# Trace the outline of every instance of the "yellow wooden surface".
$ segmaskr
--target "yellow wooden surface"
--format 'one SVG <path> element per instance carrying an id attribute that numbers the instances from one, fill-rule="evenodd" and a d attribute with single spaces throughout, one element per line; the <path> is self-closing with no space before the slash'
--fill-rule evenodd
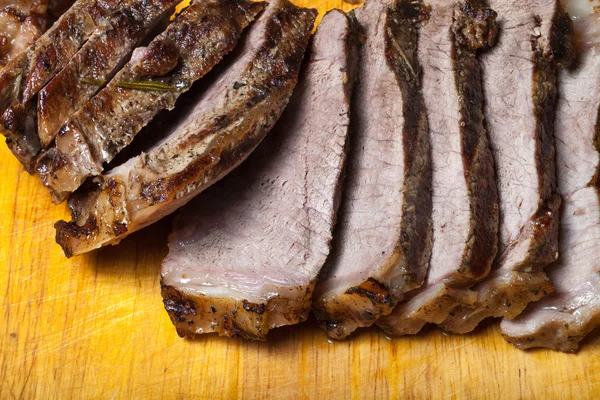
<path id="1" fill-rule="evenodd" d="M 206 335 L 194 341 L 179 339 L 163 308 L 159 291 L 159 271 L 161 259 L 167 254 L 166 241 L 170 221 L 166 220 L 128 238 L 121 245 L 67 260 L 54 242 L 53 222 L 67 215 L 66 207 L 51 205 L 50 197 L 35 177 L 29 177 L 2 144 L 0 151 L 0 375 L 0 399 L 64 399 L 132 398 L 136 399 L 265 398 L 357 399 L 362 398 L 596 398 L 600 397 L 600 336 L 597 332 L 585 341 L 579 354 L 569 355 L 543 350 L 522 352 L 503 341 L 496 325 L 490 324 L 469 336 L 445 336 L 433 328 L 416 337 L 389 340 L 377 329 L 363 330 L 347 341 L 332 343 L 311 323 L 274 330 L 266 343 L 252 343 Z M 298 4 L 317 6 L 322 10 L 341 5 L 340 1 L 322 2 L 307 0 Z"/>

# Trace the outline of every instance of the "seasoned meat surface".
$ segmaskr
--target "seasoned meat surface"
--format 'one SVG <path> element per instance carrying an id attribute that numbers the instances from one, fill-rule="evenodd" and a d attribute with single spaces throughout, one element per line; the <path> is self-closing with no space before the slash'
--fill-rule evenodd
<path id="1" fill-rule="evenodd" d="M 63 16 L 30 47 L 26 51 L 9 62 L 0 72 L 0 115 L 4 113 L 3 120 L 8 122 L 9 116 L 4 112 L 15 104 L 25 104 L 51 79 L 64 67 L 110 13 L 118 4 L 120 0 L 78 0 L 67 10 Z"/>
<path id="2" fill-rule="evenodd" d="M 206 74 L 236 45 L 243 30 L 248 24 L 264 7 L 264 3 L 251 3 L 240 0 L 212 0 L 195 2 L 187 9 L 160 35 L 146 47 L 136 49 L 131 60 L 104 89 L 84 105 L 82 109 L 70 117 L 55 140 L 54 145 L 41 154 L 37 163 L 36 171 L 51 191 L 55 202 L 60 202 L 79 187 L 87 177 L 101 174 L 105 163 L 109 162 L 132 141 L 136 134 L 162 110 L 172 110 L 178 97 L 190 88 L 194 82 Z M 127 83 L 138 84 L 138 88 L 126 87 Z"/>
<path id="3" fill-rule="evenodd" d="M 455 2 L 443 0 L 432 2 L 432 13 L 429 22 L 421 30 L 419 42 L 419 59 L 423 68 L 423 94 L 430 126 L 433 174 L 432 192 L 433 198 L 433 245 L 429 269 L 424 286 L 410 293 L 408 300 L 398 305 L 392 314 L 379 320 L 379 325 L 390 335 L 416 334 L 426 323 L 441 323 L 456 306 L 473 303 L 475 295 L 469 288 L 488 274 L 497 249 L 498 203 L 492 158 L 484 125 L 481 69 L 477 56 L 478 51 L 494 44 L 497 32 L 496 13 L 478 0 L 471 0 Z"/>
<path id="4" fill-rule="evenodd" d="M 557 262 L 548 267 L 548 274 L 555 287 L 554 293 L 528 306 L 522 314 L 512 321 L 504 320 L 501 325 L 503 337 L 520 348 L 543 347 L 570 352 L 577 350 L 580 342 L 590 331 L 600 324 L 600 194 L 598 186 L 598 172 L 600 165 L 600 150 L 598 146 L 600 129 L 600 13 L 593 13 L 593 3 L 584 4 L 571 0 L 565 4 L 576 19 L 574 20 L 578 57 L 573 68 L 559 73 L 558 97 L 556 111 L 556 142 L 558 186 L 563 198 L 563 205 L 560 216 L 560 256 Z"/>
<path id="5" fill-rule="evenodd" d="M 150 33 L 155 26 L 173 13 L 177 0 L 123 0 L 103 24 L 108 28 L 97 30 L 69 62 L 39 93 L 38 97 L 27 103 L 11 108 L 10 125 L 4 120 L 0 120 L 5 128 L 4 134 L 13 139 L 17 146 L 9 146 L 28 170 L 32 169 L 37 155 L 41 148 L 46 147 L 69 116 L 75 112 L 108 81 L 130 56 L 135 46 Z"/>
<path id="6" fill-rule="evenodd" d="M 493 317 L 515 318 L 530 302 L 535 301 L 552 291 L 552 285 L 542 268 L 556 259 L 558 252 L 558 214 L 561 201 L 556 187 L 554 138 L 554 110 L 556 95 L 556 68 L 571 64 L 574 52 L 571 23 L 558 0 L 520 1 L 495 0 L 490 3 L 498 13 L 502 28 L 498 45 L 482 57 L 489 135 L 496 165 L 498 189 L 500 197 L 500 252 L 493 271 L 485 281 L 473 288 L 479 295 L 473 306 L 457 308 L 443 325 L 444 330 L 461 333 L 472 331 L 483 318 Z"/>
<path id="7" fill-rule="evenodd" d="M 108 244 L 115 244 L 130 233 L 143 228 L 177 209 L 239 165 L 261 141 L 274 124 L 287 104 L 292 91 L 296 84 L 299 70 L 316 16 L 316 11 L 297 7 L 285 0 L 270 2 L 266 11 L 252 29 L 235 61 L 203 94 L 179 123 L 175 123 L 161 142 L 148 152 L 133 158 L 109 172 L 93 179 L 70 199 L 70 206 L 73 212 L 73 222 L 60 221 L 56 224 L 57 240 L 67 255 L 80 254 Z"/>
<path id="8" fill-rule="evenodd" d="M 126 60 L 128 60 L 134 47 L 159 23 L 172 14 L 178 0 L 124 0 L 108 19 L 107 23 L 111 25 L 112 29 L 93 35 L 81 50 L 53 80 L 40 92 L 38 104 L 38 135 L 43 146 L 47 146 L 65 121 L 94 95 L 104 82 L 110 79 Z"/>
<path id="9" fill-rule="evenodd" d="M 264 339 L 270 328 L 301 322 L 309 313 L 315 280 L 329 252 L 335 218 L 349 126 L 350 96 L 354 66 L 358 61 L 348 19 L 341 11 L 332 11 L 325 15 L 313 39 L 310 52 L 289 105 L 274 129 L 246 161 L 228 176 L 184 207 L 176 219 L 169 244 L 169 254 L 163 263 L 162 274 L 163 293 L 165 306 L 180 336 L 188 336 L 211 332 L 250 339 Z M 194 308 L 195 312 L 182 312 L 187 304 Z"/>
<path id="10" fill-rule="evenodd" d="M 418 32 L 417 27 L 424 11 L 421 5 L 402 0 L 398 4 L 385 0 L 369 0 L 363 8 L 356 11 L 358 21 L 363 31 L 364 41 L 361 51 L 361 65 L 356 88 L 352 126 L 351 151 L 345 188 L 332 254 L 318 283 L 314 299 L 314 313 L 319 323 L 331 338 L 342 339 L 359 327 L 372 325 L 378 316 L 388 313 L 405 292 L 420 285 L 424 278 L 430 253 L 431 235 L 430 215 L 431 211 L 430 189 L 431 177 L 427 121 L 420 91 L 420 68 L 416 58 Z"/>
<path id="11" fill-rule="evenodd" d="M 46 28 L 47 24 L 47 11 L 48 5 L 47 0 L 21 0 L 4 4 L 0 1 L 0 69 L 2 69 L 9 61 L 22 53 L 39 38 Z"/>

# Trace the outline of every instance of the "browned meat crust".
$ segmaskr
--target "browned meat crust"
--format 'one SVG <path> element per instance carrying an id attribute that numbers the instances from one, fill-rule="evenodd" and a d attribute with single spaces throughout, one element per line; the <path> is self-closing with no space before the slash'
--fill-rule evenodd
<path id="1" fill-rule="evenodd" d="M 47 0 L 20 0 L 0 8 L 0 70 L 12 59 L 18 56 L 30 46 L 45 31 L 47 24 Z"/>
<path id="2" fill-rule="evenodd" d="M 137 49 L 132 60 L 120 71 L 110 83 L 69 119 L 51 147 L 40 155 L 36 167 L 36 171 L 51 191 L 55 202 L 61 202 L 81 185 L 87 177 L 101 174 L 105 165 L 133 140 L 137 133 L 161 111 L 173 109 L 178 98 L 211 69 L 236 45 L 243 30 L 264 7 L 264 3 L 252 3 L 234 0 L 206 1 L 195 3 L 176 18 L 167 30 L 152 41 L 147 48 Z M 145 84 L 159 84 L 173 89 L 160 91 L 127 89 L 121 86 L 123 82 L 141 82 Z M 161 59 L 160 65 L 155 61 Z"/>
<path id="3" fill-rule="evenodd" d="M 30 102 L 37 103 L 37 107 L 29 103 L 13 105 L 5 114 L 9 113 L 10 123 L 5 119 L 0 121 L 4 128 L 3 134 L 14 141 L 9 146 L 28 171 L 32 170 L 39 151 L 48 144 L 69 116 L 75 112 L 108 81 L 130 56 L 134 48 L 157 24 L 170 16 L 178 0 L 123 0 L 106 20 L 103 27 L 92 36 L 69 62 Z"/>
<path id="4" fill-rule="evenodd" d="M 68 118 L 81 107 L 101 88 L 103 84 L 90 83 L 94 81 L 107 82 L 121 66 L 124 60 L 128 59 L 134 47 L 151 31 L 154 26 L 172 14 L 178 0 L 124 0 L 108 19 L 107 23 L 111 25 L 112 29 L 93 36 L 61 72 L 40 91 L 38 102 L 38 133 L 42 146 L 46 147 L 54 137 L 56 133 Z M 84 78 L 89 81 L 83 83 Z"/>
<path id="5" fill-rule="evenodd" d="M 241 163 L 260 142 L 272 127 L 285 107 L 297 80 L 298 73 L 316 15 L 316 11 L 296 7 L 284 0 L 275 2 L 277 8 L 267 22 L 266 37 L 257 44 L 251 60 L 238 71 L 230 69 L 227 73 L 231 81 L 219 82 L 206 95 L 228 100 L 214 103 L 208 100 L 197 105 L 195 114 L 175 129 L 175 133 L 152 151 L 135 158 L 106 175 L 95 178 L 89 187 L 79 191 L 70 203 L 73 214 L 73 222 L 58 221 L 56 238 L 67 256 L 83 253 L 108 244 L 115 244 L 128 234 L 152 223 L 181 206 Z"/>
<path id="6" fill-rule="evenodd" d="M 396 178 L 403 182 L 401 203 L 402 215 L 399 221 L 400 231 L 395 248 L 384 262 L 388 265 L 383 272 L 377 271 L 377 265 L 363 265 L 368 278 L 356 285 L 348 285 L 348 280 L 337 284 L 332 275 L 345 277 L 344 264 L 339 257 L 348 244 L 343 238 L 351 234 L 344 204 L 341 209 L 340 222 L 331 258 L 326 265 L 313 306 L 316 319 L 329 337 L 342 340 L 357 328 L 372 325 L 378 317 L 389 313 L 406 292 L 421 285 L 425 276 L 430 255 L 431 243 L 431 170 L 428 135 L 428 124 L 420 88 L 420 67 L 417 58 L 418 25 L 427 15 L 427 9 L 418 2 L 402 1 L 397 3 L 385 3 L 383 15 L 371 15 L 379 12 L 380 8 L 364 11 L 367 19 L 380 18 L 385 22 L 385 35 L 368 38 L 362 50 L 370 52 L 372 47 L 378 47 L 385 52 L 386 65 L 395 77 L 402 100 L 401 111 L 405 123 L 398 134 L 402 139 L 403 154 L 402 167 L 404 176 Z M 371 103 L 365 96 L 371 95 L 387 97 L 385 93 L 363 94 L 364 101 L 356 105 L 357 119 L 363 123 L 370 118 L 368 108 L 357 109 Z M 355 179 L 355 169 L 367 167 L 355 165 L 353 160 L 349 167 L 348 179 L 350 185 L 361 185 Z M 372 73 L 363 61 L 363 74 Z M 361 131 L 360 135 L 370 140 L 367 133 Z M 366 90 L 359 84 L 357 90 Z M 375 43 L 380 37 L 383 43 Z M 364 149 L 356 148 L 357 152 Z"/>
<path id="7" fill-rule="evenodd" d="M 59 71 L 65 66 L 95 30 L 118 4 L 120 0 L 79 0 L 32 46 L 24 53 L 14 59 L 0 71 L 0 114 L 4 113 L 11 106 L 18 103 L 23 104 L 28 101 Z"/>
<path id="8" fill-rule="evenodd" d="M 162 262 L 161 283 L 180 293 L 183 298 L 197 298 L 219 309 L 237 299 L 252 299 L 254 310 L 260 310 L 262 321 L 255 323 L 253 317 L 238 312 L 227 315 L 206 314 L 197 317 L 193 325 L 177 324 L 178 332 L 189 336 L 217 331 L 222 335 L 239 336 L 238 330 L 232 330 L 230 322 L 255 329 L 245 338 L 260 339 L 272 328 L 300 322 L 306 318 L 311 306 L 310 295 L 313 291 L 316 278 L 328 255 L 338 205 L 349 130 L 351 92 L 358 60 L 352 19 L 336 9 L 325 15 L 312 41 L 311 49 L 288 107 L 273 130 L 243 165 L 183 208 L 175 220 L 169 242 L 169 256 Z M 183 321 L 171 312 L 172 321 Z M 168 311 L 173 303 L 165 302 Z"/>
<path id="9" fill-rule="evenodd" d="M 474 297 L 468 288 L 487 276 L 497 251 L 498 199 L 494 177 L 493 162 L 483 121 L 483 92 L 481 78 L 481 69 L 477 56 L 478 50 L 494 46 L 497 32 L 496 13 L 479 0 L 466 0 L 450 5 L 443 2 L 436 5 L 427 30 L 429 35 L 437 30 L 435 15 L 450 21 L 449 32 L 441 34 L 449 36 L 450 51 L 447 55 L 434 53 L 435 43 L 422 56 L 430 71 L 437 66 L 440 57 L 450 57 L 451 67 L 443 72 L 447 75 L 445 86 L 453 82 L 457 109 L 451 111 L 459 118 L 450 122 L 460 135 L 459 147 L 462 165 L 457 165 L 447 155 L 454 139 L 444 140 L 448 127 L 440 125 L 438 117 L 434 128 L 432 114 L 445 112 L 433 108 L 427 110 L 432 128 L 434 180 L 433 195 L 434 240 L 430 270 L 425 283 L 421 288 L 412 292 L 410 300 L 397 306 L 391 314 L 378 320 L 378 325 L 390 335 L 416 334 L 426 323 L 441 323 L 456 306 L 473 303 Z M 456 200 L 454 191 L 462 192 L 459 186 L 455 188 L 440 179 L 446 168 L 460 169 L 463 173 L 465 191 Z M 459 210 L 456 220 L 446 220 L 447 216 L 442 208 L 449 207 L 448 200 L 455 201 L 451 206 Z M 428 107 L 437 102 L 439 94 L 430 88 L 425 94 Z M 461 241 L 450 235 L 455 229 L 460 233 Z M 441 90 L 452 90 L 449 86 Z M 424 79 L 431 79 L 426 73 Z M 469 204 L 456 204 L 465 201 Z"/>
<path id="10" fill-rule="evenodd" d="M 235 300 L 231 298 L 221 298 L 196 296 L 184 293 L 170 286 L 161 285 L 164 306 L 180 337 L 186 336 L 192 338 L 197 334 L 215 332 L 222 336 L 237 337 L 249 340 L 264 340 L 271 325 L 269 319 L 271 313 L 276 312 L 291 325 L 305 320 L 309 314 L 312 294 L 311 290 L 312 286 L 307 287 L 304 296 L 300 297 L 287 298 L 281 295 L 264 303 L 259 304 L 251 303 L 246 300 Z"/>
<path id="11" fill-rule="evenodd" d="M 445 330 L 460 333 L 470 332 L 486 317 L 500 317 L 512 319 L 519 315 L 530 302 L 534 302 L 553 291 L 553 287 L 543 268 L 557 259 L 558 251 L 558 216 L 561 200 L 557 190 L 555 170 L 554 125 L 554 110 L 556 98 L 557 68 L 570 65 L 574 57 L 573 28 L 569 17 L 557 1 L 555 15 L 543 16 L 552 20 L 547 36 L 538 37 L 539 33 L 531 33 L 533 74 L 533 91 L 532 96 L 536 151 L 535 159 L 531 166 L 536 168 L 538 177 L 539 209 L 523 227 L 519 236 L 507 246 L 497 260 L 494 271 L 485 281 L 473 288 L 478 294 L 478 300 L 472 305 L 455 309 L 450 316 L 441 326 Z M 537 24 L 537 30 L 542 29 L 541 19 Z"/>

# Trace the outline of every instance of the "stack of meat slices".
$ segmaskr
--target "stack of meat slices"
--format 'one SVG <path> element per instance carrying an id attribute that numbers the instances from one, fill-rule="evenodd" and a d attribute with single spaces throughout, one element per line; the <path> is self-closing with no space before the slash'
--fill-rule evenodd
<path id="1" fill-rule="evenodd" d="M 215 332 L 226 335 L 262 340 L 270 328 L 300 322 L 308 317 L 316 278 L 329 252 L 345 156 L 350 113 L 349 104 L 356 59 L 356 49 L 351 20 L 339 11 L 332 11 L 324 17 L 312 41 L 311 51 L 289 106 L 273 131 L 245 163 L 228 177 L 184 208 L 175 221 L 175 228 L 170 240 L 170 252 L 163 265 L 162 288 L 165 306 L 180 335 L 192 336 L 198 333 Z"/>
<path id="2" fill-rule="evenodd" d="M 539 346 L 570 352 L 600 321 L 600 196 L 598 188 L 600 113 L 600 9 L 595 2 L 568 0 L 564 10 L 560 0 L 371 0 L 354 12 L 329 11 L 311 38 L 317 12 L 277 0 L 268 3 L 245 0 L 196 0 L 170 21 L 177 0 L 78 0 L 67 10 L 68 2 L 39 0 L 0 10 L 0 23 L 5 26 L 0 42 L 0 127 L 9 147 L 28 171 L 37 173 L 57 203 L 68 199 L 73 221 L 56 223 L 57 240 L 68 257 L 109 245 L 185 206 L 176 218 L 161 276 L 163 303 L 180 336 L 210 333 L 263 341 L 271 328 L 302 322 L 311 312 L 330 338 L 343 339 L 357 329 L 375 324 L 391 335 L 417 334 L 428 322 L 454 333 L 470 333 L 484 318 L 499 317 L 504 338 L 522 349 Z"/>

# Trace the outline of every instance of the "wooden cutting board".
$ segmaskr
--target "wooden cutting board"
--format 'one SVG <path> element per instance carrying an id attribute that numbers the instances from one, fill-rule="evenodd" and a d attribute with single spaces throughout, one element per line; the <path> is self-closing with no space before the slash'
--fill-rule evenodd
<path id="1" fill-rule="evenodd" d="M 389 339 L 376 328 L 360 331 L 347 341 L 332 342 L 310 321 L 302 325 L 273 330 L 266 343 L 253 343 L 206 335 L 194 341 L 179 339 L 162 305 L 159 287 L 159 265 L 167 252 L 168 219 L 130 237 L 120 245 L 68 260 L 54 242 L 53 222 L 68 215 L 66 206 L 52 206 L 50 197 L 37 178 L 29 176 L 2 144 L 0 151 L 0 348 L 0 399 L 68 399 L 131 398 L 135 399 L 262 398 L 358 399 L 363 398 L 600 398 L 600 331 L 587 338 L 578 354 L 563 354 L 545 350 L 522 352 L 503 341 L 496 324 L 488 324 L 473 334 L 464 336 L 447 336 L 433 328 L 416 337 Z M 318 7 L 320 11 L 342 6 L 341 1 L 296 0 L 299 5 Z"/>

